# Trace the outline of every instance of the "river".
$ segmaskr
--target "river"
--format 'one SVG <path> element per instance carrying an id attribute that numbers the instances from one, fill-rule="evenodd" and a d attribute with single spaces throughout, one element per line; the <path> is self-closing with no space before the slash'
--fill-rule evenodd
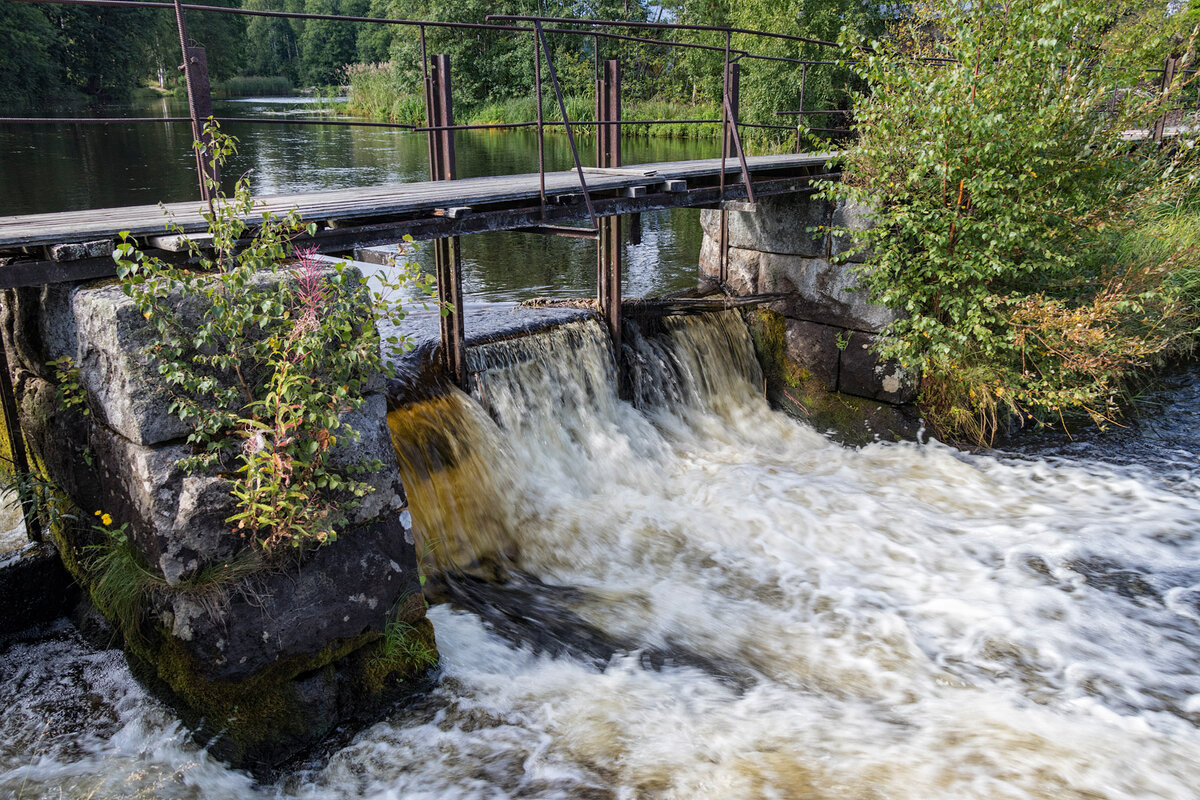
<path id="1" fill-rule="evenodd" d="M 443 661 L 433 691 L 263 785 L 207 756 L 169 711 L 133 679 L 119 651 L 91 648 L 65 622 L 0 643 L 0 794 L 23 798 L 460 798 L 908 800 L 912 799 L 1195 800 L 1200 778 L 1200 374 L 1185 373 L 1160 398 L 1162 411 L 1113 439 L 1035 437 L 1007 451 L 971 455 L 933 441 L 847 448 L 766 406 L 745 327 L 733 314 L 670 321 L 662 336 L 635 338 L 639 392 L 633 403 L 617 398 L 605 330 L 595 322 L 472 350 L 473 369 L 484 370 L 473 395 L 450 395 L 431 417 L 464 456 L 453 470 L 424 470 L 415 456 L 406 469 L 410 494 L 436 495 L 441 481 L 471 486 L 456 508 L 413 512 L 425 539 L 455 538 L 457 550 L 495 557 L 510 577 L 504 584 L 455 577 L 430 611 Z M 410 422 L 392 415 L 401 436 Z"/>
<path id="2" fill-rule="evenodd" d="M 188 124 L 151 123 L 94 125 L 0 125 L 0 216 L 188 200 L 198 195 Z M 235 178 L 248 172 L 255 195 L 267 195 L 428 180 L 426 135 L 385 128 L 229 123 L 223 129 L 238 139 L 238 152 L 224 168 L 224 188 L 230 193 Z M 465 297 L 474 300 L 510 301 L 536 297 L 587 297 L 595 294 L 595 245 L 591 241 L 506 232 L 473 235 L 462 240 Z M 679 209 L 644 214 L 642 243 L 625 245 L 623 293 L 628 297 L 655 296 L 694 285 L 701 236 L 696 209 Z M 462 177 L 537 172 L 536 134 L 522 128 L 513 131 L 462 131 L 455 134 L 458 176 Z M 719 142 L 629 137 L 623 143 L 624 161 L 629 164 L 719 156 Z M 271 99 L 214 102 L 214 113 L 221 117 L 308 116 L 303 105 Z M 187 116 L 184 103 L 163 99 L 148 105 L 102 109 L 103 116 Z M 546 165 L 551 170 L 572 169 L 573 161 L 565 135 L 546 136 Z M 585 166 L 594 164 L 594 139 L 581 138 L 578 146 Z M 432 255 L 419 251 L 415 259 L 432 271 Z"/>
<path id="3" fill-rule="evenodd" d="M 469 544 L 506 553 L 510 582 L 452 581 L 453 600 L 430 609 L 443 661 L 433 692 L 264 786 L 206 756 L 168 710 L 132 679 L 119 651 L 89 649 L 66 623 L 7 643 L 0 653 L 0 789 L 18 797 L 318 798 L 981 798 L 1195 798 L 1200 779 L 1200 497 L 1197 375 L 1190 373 L 1168 397 L 1175 418 L 1132 435 L 1144 458 L 1108 458 L 1095 444 L 1037 440 L 1027 452 L 970 455 L 934 442 L 844 447 L 765 406 L 742 323 L 733 317 L 675 322 L 666 337 L 637 343 L 646 370 L 638 403 L 620 401 L 612 388 L 613 367 L 601 325 L 592 322 L 474 352 L 487 394 L 455 395 L 443 428 L 475 461 L 458 467 L 477 479 L 457 518 L 471 520 L 484 508 L 489 523 L 458 532 Z M 417 526 L 450 523 L 415 512 Z M 422 476 L 405 475 L 417 495 Z M 442 470 L 426 479 L 455 481 Z"/>

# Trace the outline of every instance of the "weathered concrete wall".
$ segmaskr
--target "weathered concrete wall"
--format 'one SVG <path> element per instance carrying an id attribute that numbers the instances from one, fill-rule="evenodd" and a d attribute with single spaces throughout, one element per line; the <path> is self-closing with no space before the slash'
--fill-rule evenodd
<path id="1" fill-rule="evenodd" d="M 234 763 L 260 767 L 277 764 L 316 742 L 344 720 L 380 713 L 388 701 L 417 687 L 430 664 L 389 639 L 405 636 L 407 645 L 437 655 L 420 587 L 412 535 L 399 518 L 406 501 L 387 425 L 382 375 L 367 383 L 374 389 L 360 410 L 343 418 L 361 434 L 361 440 L 334 453 L 333 459 L 379 459 L 385 467 L 368 477 L 375 490 L 354 510 L 349 525 L 332 544 L 304 551 L 261 553 L 224 522 L 235 510 L 228 484 L 220 474 L 187 474 L 176 463 L 189 452 L 186 426 L 168 412 L 167 398 L 145 353 L 151 330 L 130 299 L 113 282 L 7 291 L 3 305 L 3 335 L 14 377 L 24 431 L 35 470 L 58 485 L 79 521 L 57 525 L 51 533 L 69 571 L 123 637 L 134 672 L 167 695 L 206 738 L 216 736 L 214 752 Z M 66 355 L 75 360 L 90 414 L 62 404 L 51 361 Z M 113 527 L 127 524 L 128 544 L 118 548 L 95 524 L 93 512 L 100 509 L 114 517 Z M 104 558 L 127 570 L 120 586 L 101 563 Z"/>
<path id="2" fill-rule="evenodd" d="M 857 286 L 856 270 L 867 260 L 862 254 L 850 255 L 846 264 L 841 262 L 852 246 L 847 237 L 831 235 L 830 228 L 862 228 L 868 223 L 859 208 L 804 196 L 780 196 L 760 199 L 755 212 L 728 212 L 728 286 L 738 295 L 786 293 L 792 296 L 769 307 L 783 317 L 786 358 L 809 380 L 819 383 L 824 389 L 892 404 L 905 404 L 915 400 L 915 380 L 893 363 L 881 363 L 872 351 L 877 334 L 894 319 L 893 311 L 874 303 Z M 699 265 L 702 278 L 717 279 L 720 271 L 720 211 L 706 210 L 700 215 L 704 233 Z"/>

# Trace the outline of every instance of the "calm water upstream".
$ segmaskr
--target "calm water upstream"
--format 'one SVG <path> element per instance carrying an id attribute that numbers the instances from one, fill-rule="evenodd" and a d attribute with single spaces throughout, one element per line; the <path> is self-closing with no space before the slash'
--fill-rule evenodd
<path id="1" fill-rule="evenodd" d="M 0 216 L 189 200 L 198 194 L 188 124 L 155 124 L 30 126 L 0 125 Z M 255 194 L 264 195 L 426 180 L 428 173 L 425 135 L 390 129 L 231 123 L 224 130 L 239 139 L 239 151 L 224 170 L 228 192 L 237 176 L 249 172 Z M 591 296 L 595 290 L 595 245 L 587 241 L 513 233 L 493 233 L 463 238 L 465 292 L 472 299 L 509 300 L 540 296 Z M 643 244 L 626 246 L 624 291 L 627 296 L 652 296 L 694 285 L 701 234 L 696 210 L 684 209 L 643 215 Z M 458 175 L 464 177 L 537 172 L 536 135 L 524 130 L 456 133 Z M 631 137 L 623 143 L 626 164 L 719 156 L 719 143 Z M 214 102 L 218 116 L 271 116 L 305 112 L 274 100 Z M 186 106 L 165 99 L 149 106 L 105 110 L 109 116 L 187 116 Z M 552 135 L 546 138 L 547 169 L 574 168 L 566 136 Z M 580 152 L 586 166 L 594 162 L 592 139 L 581 139 Z"/>
<path id="2" fill-rule="evenodd" d="M 900 799 L 1195 800 L 1200 782 L 1200 482 L 1195 374 L 1168 396 L 1177 420 L 1135 440 L 1144 455 L 1115 463 L 1094 447 L 1042 441 L 1033 453 L 969 455 L 935 443 L 842 447 L 764 405 L 744 328 L 734 317 L 678 321 L 663 337 L 635 342 L 643 363 L 637 404 L 617 399 L 605 333 L 597 323 L 576 323 L 550 334 L 475 350 L 471 359 L 487 370 L 476 396 L 458 395 L 420 410 L 455 446 L 455 464 L 423 473 L 419 457 L 406 466 L 418 533 L 508 555 L 509 584 L 453 581 L 454 602 L 430 609 L 444 661 L 435 691 L 267 786 L 215 762 L 191 742 L 172 714 L 135 683 L 118 651 L 90 651 L 66 625 L 0 648 L 0 794 L 28 798 L 745 798 Z M 416 498 L 468 483 L 473 488 L 433 514 L 419 511 Z M 399 434 L 417 423 L 393 414 Z"/>

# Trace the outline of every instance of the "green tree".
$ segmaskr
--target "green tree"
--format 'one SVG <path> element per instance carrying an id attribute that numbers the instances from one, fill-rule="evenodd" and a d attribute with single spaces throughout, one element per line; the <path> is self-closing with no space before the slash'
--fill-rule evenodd
<path id="1" fill-rule="evenodd" d="M 300 77 L 303 83 L 314 85 L 328 85 L 341 83 L 345 66 L 355 61 L 357 49 L 357 37 L 356 24 L 321 20 L 305 20 L 303 30 L 299 36 L 298 47 L 300 54 Z M 365 4 L 355 0 L 305 0 L 304 12 L 314 14 L 361 15 L 365 10 Z"/>
<path id="2" fill-rule="evenodd" d="M 0 105 L 11 108 L 24 107 L 45 99 L 58 88 L 61 74 L 52 56 L 56 34 L 46 16 L 37 7 L 16 3 L 4 3 L 0 8 Z"/>
<path id="3" fill-rule="evenodd" d="M 281 17 L 249 17 L 246 29 L 246 39 L 249 44 L 244 65 L 244 75 L 284 75 L 294 82 L 299 80 L 300 64 L 297 23 Z M 258 10 L 303 11 L 303 0 L 296 0 L 290 3 L 282 3 L 272 0 L 243 0 L 243 8 Z"/>
<path id="4" fill-rule="evenodd" d="M 1112 19 L 1108 9 L 1064 0 L 1011 0 L 966 6 L 953 0 L 935 0 L 885 40 L 847 36 L 848 54 L 871 91 L 855 105 L 859 140 L 844 157 L 844 181 L 829 188 L 834 198 L 859 204 L 878 225 L 858 238 L 873 255 L 862 282 L 876 298 L 902 314 L 886 331 L 882 352 L 923 375 L 922 400 L 942 433 L 986 441 L 1011 413 L 1049 423 L 1085 413 L 1098 422 L 1114 419 L 1129 372 L 1190 343 L 1196 324 L 1196 299 L 1181 288 L 1200 275 L 1196 248 L 1169 247 L 1157 255 L 1124 257 L 1122 244 L 1134 237 L 1159 205 L 1194 192 L 1197 178 L 1194 148 L 1130 144 L 1123 131 L 1146 127 L 1162 110 L 1157 98 L 1127 91 L 1115 117 L 1098 114 L 1120 75 L 1105 68 L 1109 58 L 1121 56 L 1101 48 Z M 952 60 L 938 63 L 913 59 L 918 53 Z"/>
<path id="5" fill-rule="evenodd" d="M 48 5 L 40 8 L 56 32 L 51 54 L 67 85 L 99 99 L 122 98 L 143 79 L 150 75 L 156 65 L 148 48 L 137 46 L 136 33 L 155 29 L 161 22 L 162 12 L 151 9 L 105 8 Z"/>
<path id="6" fill-rule="evenodd" d="M 210 79 L 223 80 L 243 73 L 247 54 L 247 17 L 211 12 L 191 12 L 187 18 L 188 33 L 192 44 L 205 47 Z M 210 0 L 205 4 L 229 7 L 241 7 L 239 0 Z"/>

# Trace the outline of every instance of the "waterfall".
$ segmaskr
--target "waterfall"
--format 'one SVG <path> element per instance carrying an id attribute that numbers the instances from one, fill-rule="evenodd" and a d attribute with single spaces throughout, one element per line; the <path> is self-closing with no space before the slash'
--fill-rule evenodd
<path id="1" fill-rule="evenodd" d="M 762 377 L 745 324 L 735 312 L 663 318 L 650 334 L 628 325 L 627 359 L 634 402 L 623 402 L 618 395 L 618 373 L 608 333 L 599 321 L 574 322 L 540 333 L 472 347 L 467 352 L 468 394 L 449 386 L 439 395 L 390 411 L 389 420 L 424 567 L 430 572 L 456 571 L 501 578 L 518 556 L 530 513 L 529 496 L 586 491 L 590 482 L 605 481 L 615 459 L 625 459 L 631 471 L 668 450 L 656 427 L 694 411 L 713 412 L 725 418 L 761 392 Z"/>
<path id="2" fill-rule="evenodd" d="M 470 385 L 390 413 L 424 567 L 445 600 L 429 610 L 443 659 L 440 683 L 414 705 L 397 709 L 322 761 L 261 788 L 197 750 L 113 655 L 80 655 L 68 637 L 0 650 L 0 791 L 31 797 L 139 796 L 332 800 L 411 797 L 666 798 L 895 798 L 899 800 L 1194 800 L 1200 777 L 1200 473 L 1200 436 L 1141 437 L 1163 460 L 1096 458 L 1076 444 L 1035 456 L 968 454 L 934 442 L 843 447 L 767 407 L 747 333 L 736 313 L 665 319 L 627 328 L 620 372 L 604 327 L 590 321 L 468 350 Z M 42 734 L 46 718 L 66 714 L 87 735 Z M 1200 419 L 1200 393 L 1192 392 L 1174 412 L 1180 420 Z"/>

